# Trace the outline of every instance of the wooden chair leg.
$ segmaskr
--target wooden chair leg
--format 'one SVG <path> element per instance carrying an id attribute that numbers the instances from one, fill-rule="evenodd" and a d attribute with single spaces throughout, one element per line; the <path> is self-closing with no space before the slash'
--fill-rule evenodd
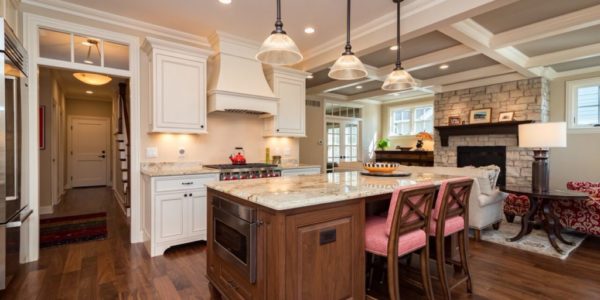
<path id="1" fill-rule="evenodd" d="M 463 229 L 463 231 L 458 232 L 458 240 L 461 263 L 462 268 L 464 273 L 467 277 L 467 289 L 468 293 L 472 293 L 472 283 L 471 276 L 469 268 L 468 259 L 468 238 L 466 237 L 466 233 Z"/>
<path id="2" fill-rule="evenodd" d="M 420 255 L 420 262 L 422 281 L 424 292 L 428 300 L 433 300 L 434 298 L 430 272 L 429 261 L 429 247 L 428 245 L 422 249 L 421 248 Z"/>
<path id="3" fill-rule="evenodd" d="M 375 261 L 375 255 L 371 253 L 367 253 L 367 255 L 370 259 L 369 258 L 370 261 L 368 270 L 368 278 L 367 289 L 368 291 L 372 289 L 372 284 L 374 272 L 375 265 L 374 267 Z"/>
<path id="4" fill-rule="evenodd" d="M 389 296 L 391 300 L 400 300 L 399 291 L 399 285 L 398 262 L 398 257 L 395 252 L 393 256 L 388 255 L 387 260 L 388 264 L 387 268 L 387 275 Z"/>
<path id="5" fill-rule="evenodd" d="M 474 232 L 474 237 L 475 241 L 481 241 L 481 230 L 479 229 L 475 229 Z"/>
<path id="6" fill-rule="evenodd" d="M 494 230 L 499 230 L 499 229 L 501 225 L 501 221 L 497 221 L 499 222 L 494 223 L 492 226 Z"/>
<path id="7" fill-rule="evenodd" d="M 515 216 L 514 214 L 509 214 L 505 213 L 505 217 L 507 221 L 507 222 L 512 223 L 514 222 Z"/>
<path id="8" fill-rule="evenodd" d="M 444 247 L 444 237 L 436 236 L 436 261 L 439 280 L 442 288 L 442 292 L 444 299 L 451 300 L 451 296 L 445 267 L 446 263 Z"/>

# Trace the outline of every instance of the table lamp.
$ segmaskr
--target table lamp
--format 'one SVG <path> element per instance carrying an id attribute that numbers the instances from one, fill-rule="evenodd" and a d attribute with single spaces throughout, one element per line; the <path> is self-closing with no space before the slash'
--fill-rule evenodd
<path id="1" fill-rule="evenodd" d="M 427 132 L 423 131 L 416 134 L 417 141 L 416 146 L 417 150 L 422 150 L 423 146 L 423 141 L 425 140 L 429 141 L 434 139 L 433 138 L 431 134 Z"/>
<path id="2" fill-rule="evenodd" d="M 566 126 L 566 122 L 548 122 L 546 123 L 539 123 L 521 124 L 518 129 L 519 135 L 519 147 L 533 148 L 534 156 L 534 161 L 532 164 L 532 191 L 540 193 L 547 192 L 549 188 L 548 148 L 552 148 L 567 147 Z"/>

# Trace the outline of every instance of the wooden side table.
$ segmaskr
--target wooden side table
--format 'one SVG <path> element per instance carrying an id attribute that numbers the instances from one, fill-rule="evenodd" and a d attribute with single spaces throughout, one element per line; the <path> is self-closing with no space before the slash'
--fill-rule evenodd
<path id="1" fill-rule="evenodd" d="M 516 236 L 507 240 L 513 242 L 518 240 L 531 233 L 533 226 L 535 216 L 540 208 L 542 212 L 542 226 L 548 236 L 549 241 L 556 251 L 563 255 L 564 251 L 559 246 L 556 241 L 557 239 L 566 244 L 573 245 L 573 243 L 565 239 L 561 233 L 562 228 L 558 216 L 554 215 L 553 202 L 562 200 L 581 201 L 588 199 L 588 195 L 585 193 L 573 191 L 556 189 L 552 189 L 547 192 L 534 192 L 531 188 L 523 187 L 508 186 L 504 187 L 499 187 L 501 191 L 514 194 L 527 196 L 530 201 L 530 207 L 528 211 L 522 218 L 521 225 L 521 230 Z"/>

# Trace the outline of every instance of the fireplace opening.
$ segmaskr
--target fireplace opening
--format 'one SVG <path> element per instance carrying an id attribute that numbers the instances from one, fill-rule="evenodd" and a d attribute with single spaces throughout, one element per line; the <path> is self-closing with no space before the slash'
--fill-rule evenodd
<path id="1" fill-rule="evenodd" d="M 457 167 L 473 166 L 478 167 L 490 165 L 495 165 L 501 168 L 497 184 L 499 186 L 504 186 L 506 182 L 506 146 L 457 146 Z"/>

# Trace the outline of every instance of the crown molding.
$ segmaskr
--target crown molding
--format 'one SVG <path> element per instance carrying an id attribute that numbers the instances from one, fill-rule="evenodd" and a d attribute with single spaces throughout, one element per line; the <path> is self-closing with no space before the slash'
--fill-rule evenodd
<path id="1" fill-rule="evenodd" d="M 127 28 L 156 36 L 191 44 L 206 49 L 210 49 L 210 45 L 207 38 L 189 33 L 129 18 L 106 12 L 59 0 L 21 0 L 21 6 L 26 13 L 27 11 L 27 6 L 42 9 L 94 20 L 100 22 Z"/>

